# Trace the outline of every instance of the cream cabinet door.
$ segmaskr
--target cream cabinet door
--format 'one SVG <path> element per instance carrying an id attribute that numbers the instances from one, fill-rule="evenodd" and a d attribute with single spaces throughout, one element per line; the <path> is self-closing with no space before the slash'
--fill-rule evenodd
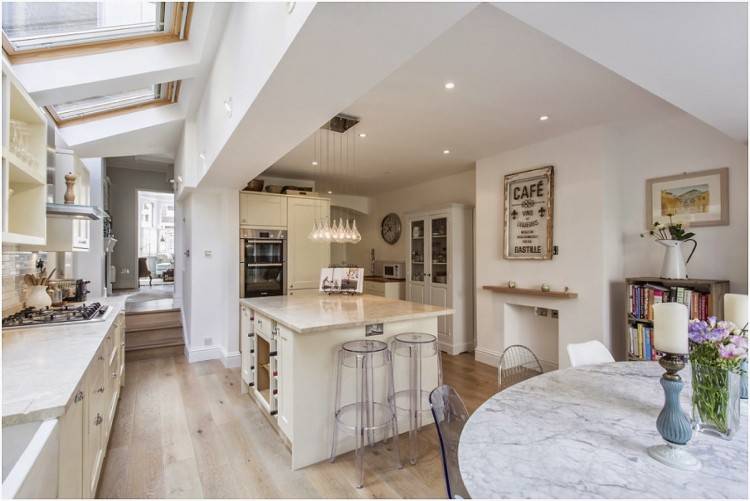
<path id="1" fill-rule="evenodd" d="M 315 221 L 319 219 L 330 215 L 330 201 L 326 199 L 295 197 L 288 197 L 288 293 L 300 289 L 318 289 L 321 268 L 330 266 L 330 244 L 310 241 L 307 237 L 311 230 Z"/>
<path id="2" fill-rule="evenodd" d="M 246 385 L 254 382 L 254 341 L 253 314 L 251 309 L 245 306 L 241 306 L 240 332 L 241 362 L 241 371 L 242 379 Z"/>
<path id="3" fill-rule="evenodd" d="M 280 325 L 278 328 L 278 343 L 277 348 L 278 352 L 277 363 L 278 378 L 279 382 L 278 399 L 278 409 L 277 420 L 279 427 L 291 442 L 293 442 L 293 430 L 292 426 L 293 406 L 293 339 L 294 333 Z"/>
<path id="4" fill-rule="evenodd" d="M 85 415 L 83 451 L 84 465 L 83 478 L 84 498 L 94 498 L 96 494 L 96 488 L 106 446 L 103 442 L 103 431 L 107 402 L 104 394 L 106 390 L 105 373 L 108 363 L 104 354 L 104 343 L 96 355 L 85 376 Z"/>
<path id="5" fill-rule="evenodd" d="M 287 227 L 287 197 L 271 194 L 240 192 L 240 225 L 258 227 Z"/>
<path id="6" fill-rule="evenodd" d="M 64 415 L 60 419 L 59 470 L 59 477 L 58 498 L 82 498 L 84 493 L 83 478 L 84 416 L 85 385 L 83 381 L 74 392 L 73 400 L 69 403 Z"/>

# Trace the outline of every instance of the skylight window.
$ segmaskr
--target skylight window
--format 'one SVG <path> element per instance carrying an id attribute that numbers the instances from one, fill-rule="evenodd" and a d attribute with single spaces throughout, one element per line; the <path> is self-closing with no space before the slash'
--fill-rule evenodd
<path id="1" fill-rule="evenodd" d="M 184 40 L 187 36 L 191 10 L 189 2 L 157 2 L 138 0 L 121 0 L 100 2 L 2 2 L 3 49 L 11 56 L 47 53 L 64 49 L 94 47 L 104 44 L 116 49 L 118 43 L 145 40 L 152 42 L 156 40 L 167 41 Z"/>
<path id="2" fill-rule="evenodd" d="M 56 123 L 61 126 L 104 117 L 150 107 L 173 103 L 177 101 L 179 90 L 179 82 L 168 82 L 144 88 L 109 95 L 93 97 L 50 106 L 46 108 Z"/>

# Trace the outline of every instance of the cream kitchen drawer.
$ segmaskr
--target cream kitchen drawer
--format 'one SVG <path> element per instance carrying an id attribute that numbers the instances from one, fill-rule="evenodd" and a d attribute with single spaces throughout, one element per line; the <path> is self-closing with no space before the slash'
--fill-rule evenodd
<path id="1" fill-rule="evenodd" d="M 271 319 L 267 317 L 256 312 L 254 312 L 254 320 L 253 324 L 255 333 L 261 335 L 269 340 L 271 338 L 272 330 L 272 323 Z"/>

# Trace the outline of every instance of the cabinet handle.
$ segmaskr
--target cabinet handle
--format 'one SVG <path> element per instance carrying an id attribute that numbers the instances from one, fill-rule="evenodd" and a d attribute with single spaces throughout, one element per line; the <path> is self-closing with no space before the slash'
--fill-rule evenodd
<path id="1" fill-rule="evenodd" d="M 117 375 L 117 372 L 116 371 L 112 373 L 112 378 L 115 379 L 116 379 Z"/>
<path id="2" fill-rule="evenodd" d="M 104 360 L 104 357 L 100 355 L 98 358 L 98 360 Z"/>
<path id="3" fill-rule="evenodd" d="M 78 391 L 75 396 L 74 399 L 74 403 L 77 403 L 83 400 L 84 398 L 84 392 L 82 391 Z"/>
<path id="4" fill-rule="evenodd" d="M 95 425 L 99 425 L 103 422 L 103 418 L 102 417 L 98 412 L 95 421 Z"/>
<path id="5" fill-rule="evenodd" d="M 101 387 L 97 390 L 95 390 L 99 393 L 103 393 L 104 391 L 104 387 Z"/>

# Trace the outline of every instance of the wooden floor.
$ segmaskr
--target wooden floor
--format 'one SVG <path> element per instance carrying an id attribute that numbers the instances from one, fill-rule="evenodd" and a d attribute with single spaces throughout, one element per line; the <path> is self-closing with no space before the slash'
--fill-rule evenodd
<path id="1" fill-rule="evenodd" d="M 296 471 L 290 469 L 290 454 L 251 398 L 239 392 L 239 369 L 226 369 L 218 360 L 189 364 L 182 355 L 129 362 L 126 366 L 126 381 L 114 424 L 98 492 L 100 498 L 414 498 L 439 498 L 445 496 L 439 451 L 434 426 L 427 427 L 420 434 L 422 451 L 417 465 L 409 465 L 406 459 L 406 435 L 401 435 L 401 452 L 405 468 L 397 469 L 387 445 L 379 444 L 365 453 L 365 487 L 356 489 L 353 453 L 342 455 L 333 463 L 324 462 Z M 444 381 L 456 387 L 471 412 L 496 391 L 496 369 L 474 361 L 472 354 L 443 357 Z"/>

